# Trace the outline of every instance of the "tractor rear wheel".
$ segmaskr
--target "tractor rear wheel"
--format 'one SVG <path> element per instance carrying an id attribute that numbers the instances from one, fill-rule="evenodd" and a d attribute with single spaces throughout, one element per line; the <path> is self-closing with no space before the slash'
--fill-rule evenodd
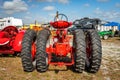
<path id="1" fill-rule="evenodd" d="M 36 68 L 38 72 L 45 72 L 48 68 L 48 57 L 46 51 L 46 47 L 47 41 L 50 35 L 50 31 L 46 29 L 41 30 L 39 33 L 38 33 L 36 47 L 36 58 L 35 56 L 36 60 Z"/>
<path id="2" fill-rule="evenodd" d="M 80 73 L 84 71 L 85 67 L 85 62 L 86 54 L 86 50 L 85 37 L 83 30 L 79 29 L 77 30 L 75 30 L 75 56 L 74 54 L 75 58 L 74 56 L 75 62 L 75 66 L 74 64 L 75 71 Z"/>
<path id="3" fill-rule="evenodd" d="M 102 53 L 101 40 L 96 30 L 88 30 L 87 33 L 87 35 L 85 35 L 89 37 L 86 37 L 86 42 L 87 49 L 85 50 L 87 50 L 86 53 L 87 53 L 86 58 L 86 69 L 88 72 L 95 73 L 98 71 L 101 64 Z"/>
<path id="4" fill-rule="evenodd" d="M 22 64 L 24 71 L 28 72 L 32 72 L 34 69 L 32 56 L 31 51 L 32 44 L 35 40 L 36 36 L 36 32 L 33 30 L 28 29 L 25 33 L 23 38 L 22 45 L 21 56 Z"/>

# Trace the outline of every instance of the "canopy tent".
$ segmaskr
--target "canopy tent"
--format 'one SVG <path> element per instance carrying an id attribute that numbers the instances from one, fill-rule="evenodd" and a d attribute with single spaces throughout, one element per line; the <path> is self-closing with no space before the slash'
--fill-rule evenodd
<path id="1" fill-rule="evenodd" d="M 119 31 L 120 29 L 120 23 L 114 22 L 110 22 L 108 23 L 103 25 L 106 26 L 118 26 Z"/>

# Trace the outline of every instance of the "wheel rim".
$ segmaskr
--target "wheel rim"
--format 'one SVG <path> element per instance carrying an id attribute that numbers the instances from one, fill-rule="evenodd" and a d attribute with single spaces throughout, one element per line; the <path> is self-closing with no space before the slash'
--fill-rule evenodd
<path id="1" fill-rule="evenodd" d="M 106 34 L 104 37 L 105 40 L 109 38 L 108 37 Z"/>

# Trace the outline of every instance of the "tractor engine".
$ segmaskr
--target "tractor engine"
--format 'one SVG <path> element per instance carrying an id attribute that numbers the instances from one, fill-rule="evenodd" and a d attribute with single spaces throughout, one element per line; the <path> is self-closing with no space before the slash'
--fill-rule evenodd
<path id="1" fill-rule="evenodd" d="M 53 47 L 55 47 L 56 51 L 55 50 L 56 55 L 61 56 L 66 56 L 67 54 L 72 52 L 72 48 L 71 48 L 73 45 L 69 43 L 72 43 L 73 39 L 73 36 L 72 35 L 68 35 L 68 32 L 65 30 L 61 30 L 63 31 L 57 31 L 56 34 L 58 36 L 54 36 L 53 40 L 54 42 L 53 46 L 54 45 Z"/>
<path id="2" fill-rule="evenodd" d="M 56 32 L 56 36 L 51 36 L 49 43 L 48 41 L 46 48 L 47 46 L 48 53 L 53 53 L 57 55 L 58 56 L 65 56 L 69 53 L 71 53 L 72 49 L 71 47 L 74 45 L 72 45 L 73 41 L 72 43 L 73 39 L 73 36 L 72 35 L 68 35 L 68 32 L 65 30 L 59 30 L 61 31 L 57 30 Z M 51 50 L 50 46 L 54 47 L 53 48 L 53 50 Z"/>

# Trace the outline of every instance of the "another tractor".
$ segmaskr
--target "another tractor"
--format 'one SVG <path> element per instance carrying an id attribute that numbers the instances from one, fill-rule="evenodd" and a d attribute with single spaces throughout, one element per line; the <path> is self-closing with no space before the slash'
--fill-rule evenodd
<path id="1" fill-rule="evenodd" d="M 14 26 L 8 26 L 6 27 L 0 31 L 0 54 L 3 55 L 7 54 L 18 55 L 16 54 L 21 52 L 21 44 L 24 33 L 24 31 L 18 31 L 18 29 Z"/>
<path id="2" fill-rule="evenodd" d="M 38 72 L 43 72 L 47 71 L 49 65 L 53 65 L 60 66 L 64 65 L 68 66 L 72 66 L 76 72 L 83 72 L 85 69 L 86 67 L 87 71 L 92 72 L 94 73 L 98 71 L 101 63 L 101 58 L 102 54 L 101 47 L 101 42 L 99 36 L 96 31 L 96 30 L 93 29 L 91 30 L 76 29 L 72 31 L 69 31 L 70 26 L 77 26 L 68 21 L 68 19 L 66 15 L 57 13 L 57 14 L 54 19 L 54 22 L 50 22 L 50 26 L 54 28 L 56 32 L 53 36 L 51 33 L 51 32 L 50 28 L 46 28 L 38 32 L 38 35 L 34 30 L 30 30 L 30 29 L 25 32 L 22 43 L 22 50 L 21 55 L 22 63 L 24 71 L 30 72 L 34 70 L 36 68 Z M 36 62 L 36 64 L 34 67 L 33 63 Z"/>
<path id="3" fill-rule="evenodd" d="M 93 73 L 97 72 L 101 64 L 102 54 L 102 49 L 100 36 L 99 36 L 97 28 L 98 24 L 102 23 L 101 22 L 101 20 L 97 18 L 91 19 L 86 17 L 84 18 L 75 20 L 73 23 L 73 24 L 72 28 L 67 29 L 71 32 L 75 31 L 76 30 L 81 30 L 83 31 L 85 36 L 86 50 L 86 58 L 85 62 L 86 70 L 89 72 L 95 72 Z"/>
<path id="4" fill-rule="evenodd" d="M 112 30 L 108 30 L 110 31 L 102 31 L 98 32 L 99 36 L 103 39 L 106 40 L 110 37 L 114 37 L 113 36 Z"/>

